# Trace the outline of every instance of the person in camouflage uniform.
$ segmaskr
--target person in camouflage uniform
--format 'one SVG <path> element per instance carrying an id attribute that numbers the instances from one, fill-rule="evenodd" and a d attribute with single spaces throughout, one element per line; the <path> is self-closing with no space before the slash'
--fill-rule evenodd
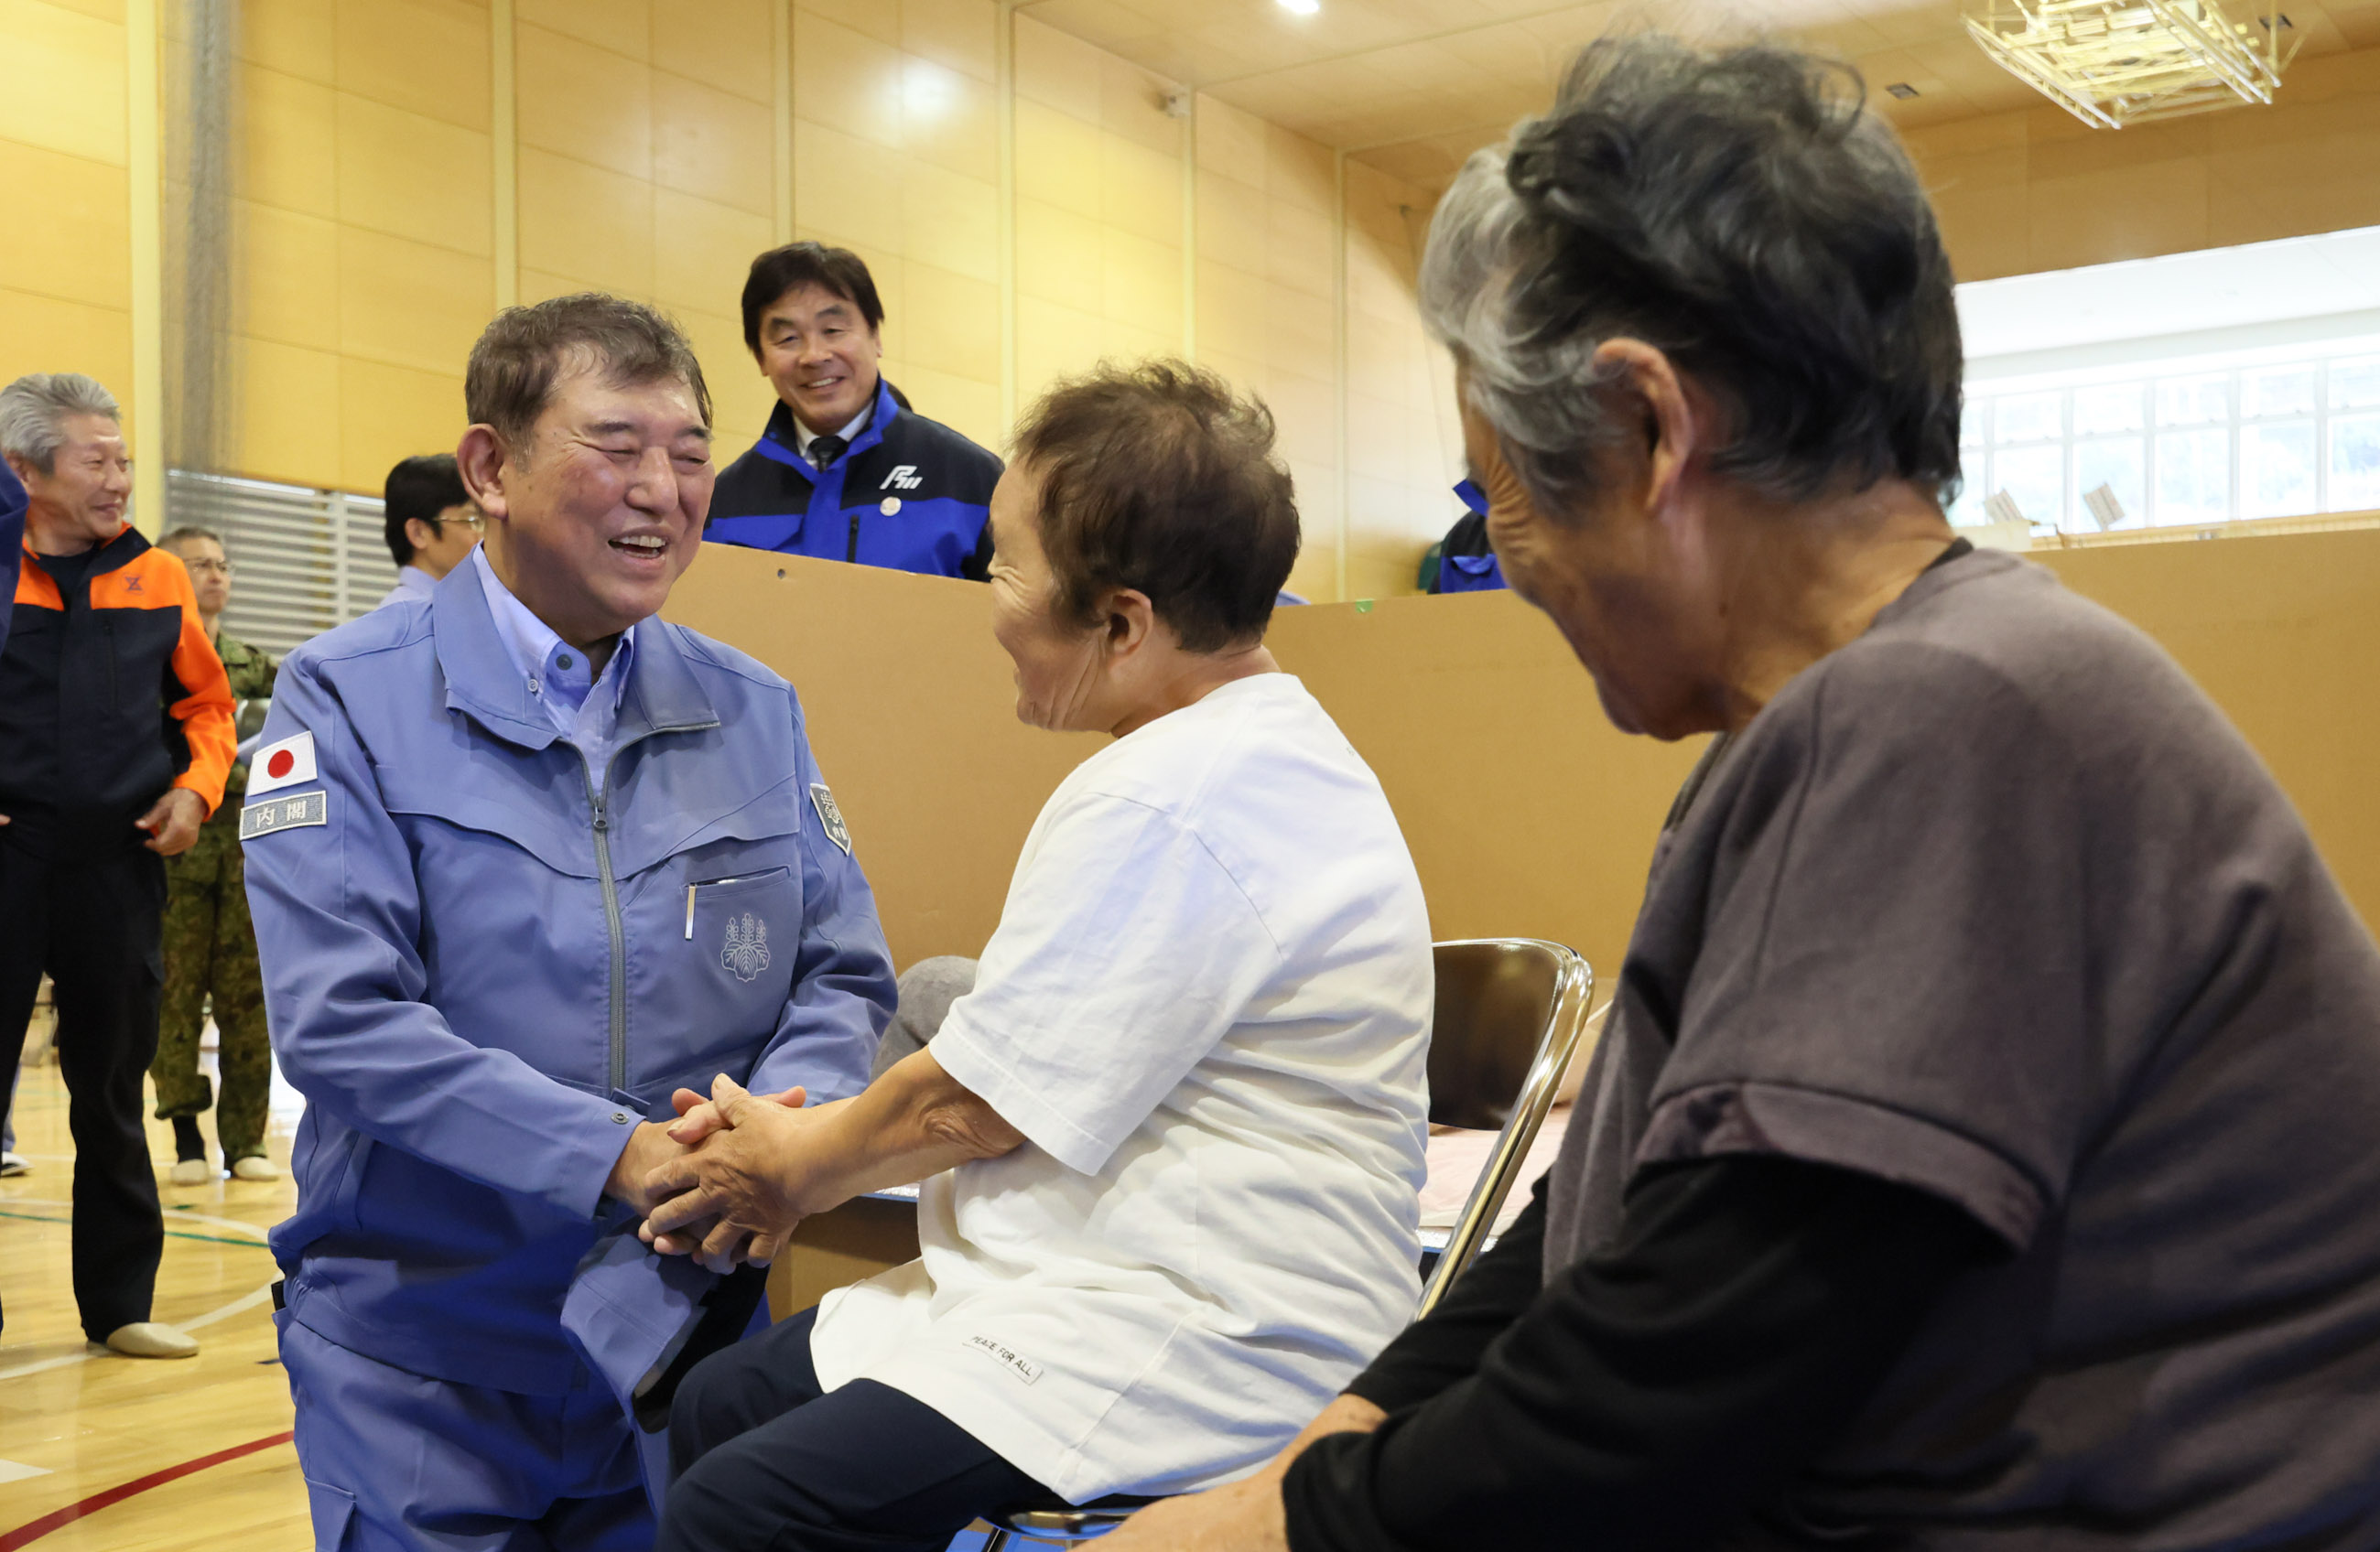
<path id="1" fill-rule="evenodd" d="M 177 1184 L 200 1183 L 212 1177 L 196 1119 L 216 1097 L 200 1066 L 200 1039 L 209 1000 L 219 1034 L 218 1065 L 223 1082 L 215 1125 L 225 1168 L 239 1179 L 276 1179 L 265 1145 L 272 1062 L 259 964 L 246 893 L 238 818 L 247 780 L 246 764 L 233 765 L 222 802 L 189 851 L 166 860 L 168 892 L 163 932 L 164 978 L 158 1049 L 151 1071 L 157 1096 L 156 1116 L 175 1124 L 178 1160 L 170 1177 Z M 167 534 L 161 542 L 188 567 L 199 609 L 240 706 L 239 731 L 244 740 L 261 727 L 279 664 L 271 655 L 221 633 L 218 624 L 230 589 L 230 569 L 220 538 L 209 529 L 185 527 Z"/>

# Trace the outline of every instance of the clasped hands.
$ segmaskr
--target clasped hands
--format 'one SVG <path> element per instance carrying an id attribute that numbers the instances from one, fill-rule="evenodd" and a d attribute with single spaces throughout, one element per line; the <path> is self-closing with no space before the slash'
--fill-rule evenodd
<path id="1" fill-rule="evenodd" d="M 671 1124 L 641 1123 L 613 1170 L 610 1194 L 646 1214 L 638 1236 L 662 1254 L 692 1255 L 705 1269 L 724 1273 L 742 1261 L 766 1265 L 779 1253 L 803 1217 L 819 1208 L 805 1199 L 810 1181 L 804 1140 L 820 1124 L 802 1087 L 770 1095 L 752 1095 L 723 1074 L 715 1079 L 710 1097 L 682 1087 L 672 1097 L 679 1119 Z"/>

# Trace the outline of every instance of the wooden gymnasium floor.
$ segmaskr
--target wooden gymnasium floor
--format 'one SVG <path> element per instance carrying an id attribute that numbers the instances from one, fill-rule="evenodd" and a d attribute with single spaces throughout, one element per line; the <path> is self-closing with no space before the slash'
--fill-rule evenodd
<path id="1" fill-rule="evenodd" d="M 202 1344 L 198 1357 L 183 1361 L 137 1361 L 86 1348 L 68 1285 L 70 1161 L 66 1091 L 55 1066 L 26 1068 L 16 1105 L 17 1150 L 31 1159 L 30 1174 L 0 1180 L 0 1292 L 7 1326 L 0 1335 L 0 1551 L 71 1552 L 306 1552 L 314 1546 L 298 1461 L 288 1439 L 293 1410 L 277 1360 L 268 1289 L 275 1275 L 263 1231 L 293 1209 L 296 1191 L 288 1180 L 172 1187 L 164 1177 L 174 1158 L 169 1126 L 152 1121 L 148 1129 L 167 1222 L 154 1316 L 191 1330 Z M 276 1085 L 270 1150 L 285 1170 L 298 1097 Z M 201 1122 L 212 1146 L 212 1117 Z"/>
<path id="2" fill-rule="evenodd" d="M 17 1101 L 18 1150 L 31 1160 L 31 1174 L 0 1180 L 0 1294 L 8 1324 L 0 1337 L 0 1552 L 308 1552 L 314 1546 L 302 1477 L 289 1437 L 293 1410 L 277 1357 L 268 1290 L 276 1274 L 263 1232 L 295 1208 L 296 1189 L 289 1180 L 173 1187 L 164 1177 L 174 1159 L 170 1127 L 152 1120 L 148 1130 L 167 1224 L 154 1316 L 198 1335 L 202 1351 L 190 1361 L 139 1361 L 89 1349 L 80 1333 L 70 1291 L 67 1098 L 55 1066 L 27 1067 Z M 774 1292 L 806 1306 L 825 1290 L 916 1255 L 914 1228 L 905 1211 L 828 1215 L 804 1226 L 805 1245 Z M 275 1075 L 269 1148 L 282 1167 L 303 1100 Z M 951 1552 L 978 1552 L 981 1528 L 959 1534 Z M 200 1122 L 212 1147 L 212 1117 Z"/>

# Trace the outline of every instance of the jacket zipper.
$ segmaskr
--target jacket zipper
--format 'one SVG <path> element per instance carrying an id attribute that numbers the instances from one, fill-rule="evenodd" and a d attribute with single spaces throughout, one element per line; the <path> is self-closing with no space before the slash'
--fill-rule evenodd
<path id="1" fill-rule="evenodd" d="M 860 512 L 854 508 L 850 513 L 848 523 L 848 539 L 845 562 L 856 564 L 861 519 Z"/>
<path id="2" fill-rule="evenodd" d="M 627 1066 L 625 928 L 609 842 L 608 796 L 620 755 L 655 733 L 706 731 L 722 725 L 716 718 L 705 722 L 688 722 L 650 729 L 613 749 L 607 758 L 604 786 L 600 793 L 593 782 L 591 763 L 581 749 L 582 772 L 592 812 L 592 830 L 605 907 L 610 951 L 609 998 L 609 1074 L 612 1089 L 625 1093 Z"/>
<path id="3" fill-rule="evenodd" d="M 593 817 L 593 837 L 605 907 L 610 949 L 609 1001 L 609 1084 L 614 1093 L 625 1092 L 626 1071 L 626 1029 L 625 932 L 608 836 L 608 794 L 613 761 L 607 761 L 605 785 L 600 792 L 594 785 L 590 765 L 581 750 L 583 769 Z"/>

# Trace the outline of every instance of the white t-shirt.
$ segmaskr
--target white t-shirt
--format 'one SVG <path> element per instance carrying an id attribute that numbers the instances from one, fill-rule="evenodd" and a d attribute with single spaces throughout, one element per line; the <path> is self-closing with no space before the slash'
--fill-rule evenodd
<path id="1" fill-rule="evenodd" d="M 1270 673 L 1232 682 L 1099 751 L 1061 783 L 1028 836 L 974 992 L 955 1003 L 931 1047 L 939 1062 L 1028 1139 L 1010 1155 L 965 1166 L 926 1182 L 918 1207 L 921 1258 L 823 1300 L 811 1346 L 825 1388 L 870 1377 L 929 1405 L 1038 1481 L 1076 1503 L 1116 1491 L 1172 1494 L 1243 1475 L 1284 1445 L 1410 1319 L 1417 1293 L 1418 1206 L 1427 1131 L 1426 1055 L 1435 992 L 1428 921 L 1414 864 L 1378 780 L 1297 679 Z"/>

